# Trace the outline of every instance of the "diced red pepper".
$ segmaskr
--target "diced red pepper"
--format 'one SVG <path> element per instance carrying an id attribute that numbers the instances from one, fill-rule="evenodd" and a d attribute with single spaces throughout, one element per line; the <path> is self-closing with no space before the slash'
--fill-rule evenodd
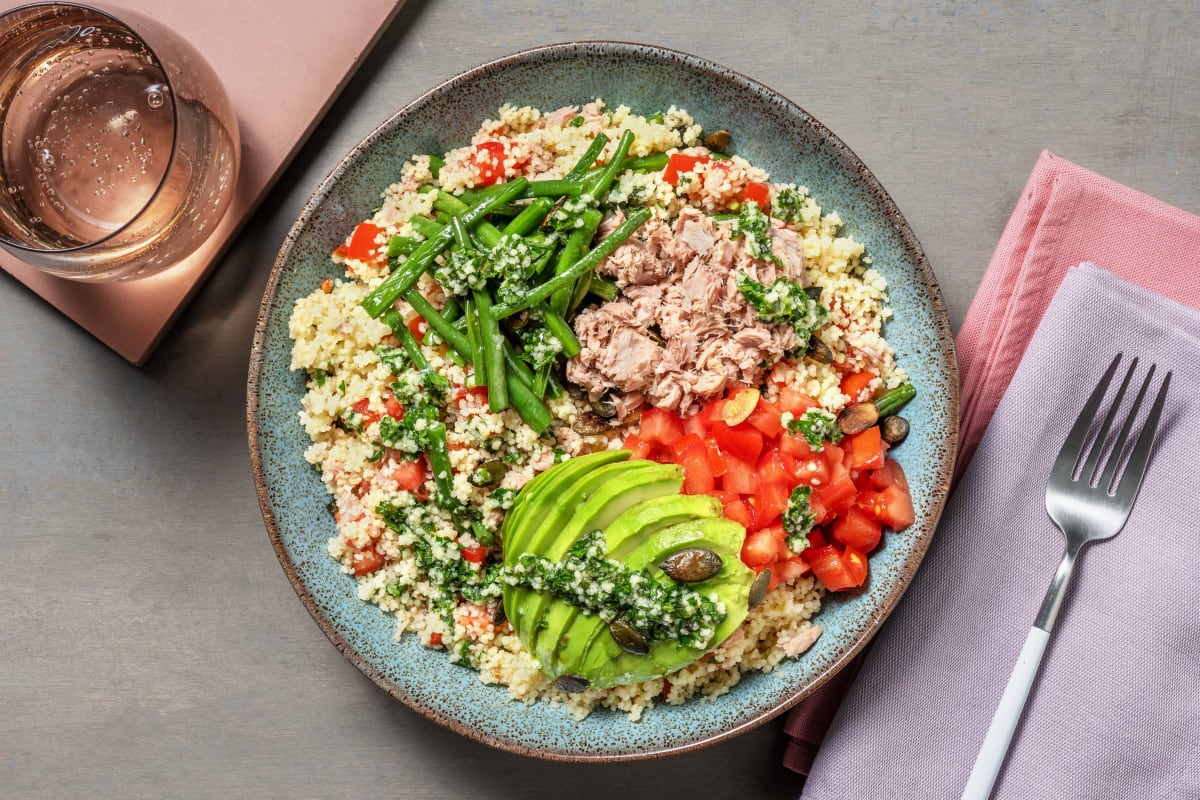
<path id="1" fill-rule="evenodd" d="M 412 335 L 418 342 L 422 340 L 428 328 L 425 319 L 418 314 L 413 316 L 407 323 L 407 327 Z"/>
<path id="2" fill-rule="evenodd" d="M 463 559 L 471 563 L 481 564 L 486 558 L 488 553 L 487 548 L 481 546 L 463 547 L 461 551 Z"/>
<path id="3" fill-rule="evenodd" d="M 502 142 L 494 141 L 487 141 L 477 145 L 469 157 L 470 162 L 477 172 L 479 176 L 478 186 L 486 186 L 494 184 L 502 180 L 505 175 L 506 148 Z"/>
<path id="4" fill-rule="evenodd" d="M 850 398 L 850 403 L 863 402 L 870 399 L 866 392 L 868 385 L 877 377 L 869 370 L 844 376 L 841 382 L 840 387 L 841 392 Z"/>
<path id="5" fill-rule="evenodd" d="M 677 153 L 670 156 L 662 177 L 664 181 L 673 186 L 677 186 L 680 173 L 694 171 L 697 164 L 706 163 L 711 160 L 708 156 L 698 155 L 689 155 Z"/>
<path id="6" fill-rule="evenodd" d="M 874 426 L 847 438 L 846 447 L 850 455 L 849 470 L 876 470 L 884 467 L 886 445 L 882 441 L 880 430 L 878 426 Z"/>
<path id="7" fill-rule="evenodd" d="M 769 186 L 765 183 L 753 181 L 749 181 L 746 185 L 743 194 L 743 202 L 756 202 L 762 210 L 769 212 L 770 208 L 770 195 Z"/>
<path id="8" fill-rule="evenodd" d="M 350 243 L 346 246 L 335 251 L 348 258 L 371 263 L 378 261 L 384 254 L 380 252 L 375 239 L 383 232 L 381 228 L 369 222 L 362 222 L 356 228 L 352 234 Z"/>

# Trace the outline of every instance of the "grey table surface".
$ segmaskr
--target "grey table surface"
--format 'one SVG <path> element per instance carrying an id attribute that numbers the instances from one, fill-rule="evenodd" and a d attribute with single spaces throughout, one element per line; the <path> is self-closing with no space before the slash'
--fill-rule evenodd
<path id="1" fill-rule="evenodd" d="M 922 242 L 941 282 L 953 322 L 961 323 L 989 257 L 1042 147 L 1192 212 L 1200 210 L 1200 20 L 1195 4 L 934 3 L 911 8 L 885 3 L 739 3 L 409 2 L 191 307 L 145 368 L 131 367 L 7 276 L 0 279 L 0 518 L 8 548 L 0 563 L 0 796 L 372 797 L 795 797 L 801 782 L 780 767 L 782 719 L 703 752 L 629 765 L 567 765 L 516 757 L 467 741 L 416 715 L 375 687 L 330 645 L 291 590 L 265 535 L 251 479 L 244 422 L 245 379 L 252 332 L 264 284 L 281 241 L 312 189 L 346 151 L 395 109 L 444 79 L 493 57 L 548 42 L 606 38 L 657 43 L 705 56 L 766 83 L 799 103 L 844 139 L 887 186 Z"/>

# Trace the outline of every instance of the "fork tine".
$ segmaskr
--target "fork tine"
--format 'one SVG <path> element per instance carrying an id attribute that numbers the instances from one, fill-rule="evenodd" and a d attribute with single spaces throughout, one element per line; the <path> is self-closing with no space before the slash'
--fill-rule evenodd
<path id="1" fill-rule="evenodd" d="M 1132 505 L 1142 482 L 1165 401 L 1172 375 L 1169 371 L 1163 382 L 1121 478 L 1116 497 L 1126 509 Z"/>
<path id="2" fill-rule="evenodd" d="M 1092 448 L 1080 473 L 1080 477 L 1090 483 L 1094 482 L 1100 471 L 1100 461 L 1105 449 L 1105 444 L 1126 392 L 1138 364 L 1138 358 L 1134 357 L 1103 421 Z M 1141 402 L 1141 394 L 1134 405 L 1133 412 Z M 1120 453 L 1121 449 L 1114 449 L 1113 453 Z M 1153 374 L 1153 366 L 1149 373 Z M 1130 422 L 1127 417 L 1126 423 Z"/>
<path id="3" fill-rule="evenodd" d="M 1084 406 L 1072 427 L 1053 465 L 1049 480 L 1064 483 L 1070 482 L 1087 438 L 1087 434 L 1122 356 L 1119 352 L 1109 366 Z"/>
<path id="4" fill-rule="evenodd" d="M 1152 364 L 1149 369 L 1144 379 L 1137 395 L 1126 417 L 1113 448 L 1103 476 L 1097 485 L 1107 492 L 1112 490 L 1118 468 L 1127 445 L 1132 427 L 1151 383 L 1157 366 Z"/>

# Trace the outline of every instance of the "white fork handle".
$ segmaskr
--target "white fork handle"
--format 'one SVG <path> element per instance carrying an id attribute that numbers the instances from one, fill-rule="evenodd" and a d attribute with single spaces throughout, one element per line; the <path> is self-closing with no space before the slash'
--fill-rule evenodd
<path id="1" fill-rule="evenodd" d="M 1049 637 L 1048 631 L 1036 626 L 1030 630 L 1011 674 L 969 777 L 961 800 L 987 800 L 1002 766 L 1031 688 L 1038 671 Z"/>

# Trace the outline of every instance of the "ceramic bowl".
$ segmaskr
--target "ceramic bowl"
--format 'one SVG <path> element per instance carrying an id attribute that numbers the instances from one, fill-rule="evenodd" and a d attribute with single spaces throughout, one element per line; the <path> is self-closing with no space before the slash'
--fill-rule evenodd
<path id="1" fill-rule="evenodd" d="M 469 737 L 514 752 L 561 760 L 618 760 L 654 757 L 715 743 L 767 721 L 814 691 L 848 662 L 877 631 L 909 583 L 928 546 L 946 496 L 956 441 L 958 388 L 951 330 L 934 274 L 900 211 L 864 164 L 834 134 L 797 105 L 762 84 L 701 58 L 652 46 L 612 42 L 580 42 L 540 47 L 494 61 L 451 79 L 402 108 L 349 153 L 313 195 L 285 241 L 267 285 L 255 337 L 248 384 L 248 428 L 255 479 L 266 526 L 288 578 L 321 628 L 344 654 L 383 689 L 418 712 Z M 674 706 L 659 704 L 635 724 L 622 713 L 598 711 L 580 723 L 562 708 L 543 703 L 530 706 L 509 700 L 506 688 L 482 685 L 473 671 L 450 664 L 442 652 L 423 648 L 412 635 L 396 641 L 394 618 L 357 599 L 352 581 L 326 553 L 326 541 L 336 533 L 320 476 L 302 457 L 308 441 L 296 417 L 305 390 L 303 373 L 289 370 L 288 318 L 294 303 L 332 273 L 329 254 L 372 209 L 405 160 L 417 153 L 439 153 L 468 141 L 480 122 L 506 102 L 549 109 L 597 98 L 647 114 L 675 105 L 689 110 L 705 129 L 727 128 L 733 133 L 734 150 L 770 173 L 773 180 L 805 184 L 825 211 L 836 210 L 845 222 L 844 232 L 865 244 L 875 266 L 888 280 L 894 316 L 885 332 L 920 393 L 906 409 L 912 433 L 894 454 L 907 470 L 914 496 L 916 523 L 907 531 L 889 536 L 871 557 L 871 579 L 863 590 L 829 597 L 817 620 L 825 632 L 810 651 L 767 674 L 749 674 L 728 694 Z"/>

